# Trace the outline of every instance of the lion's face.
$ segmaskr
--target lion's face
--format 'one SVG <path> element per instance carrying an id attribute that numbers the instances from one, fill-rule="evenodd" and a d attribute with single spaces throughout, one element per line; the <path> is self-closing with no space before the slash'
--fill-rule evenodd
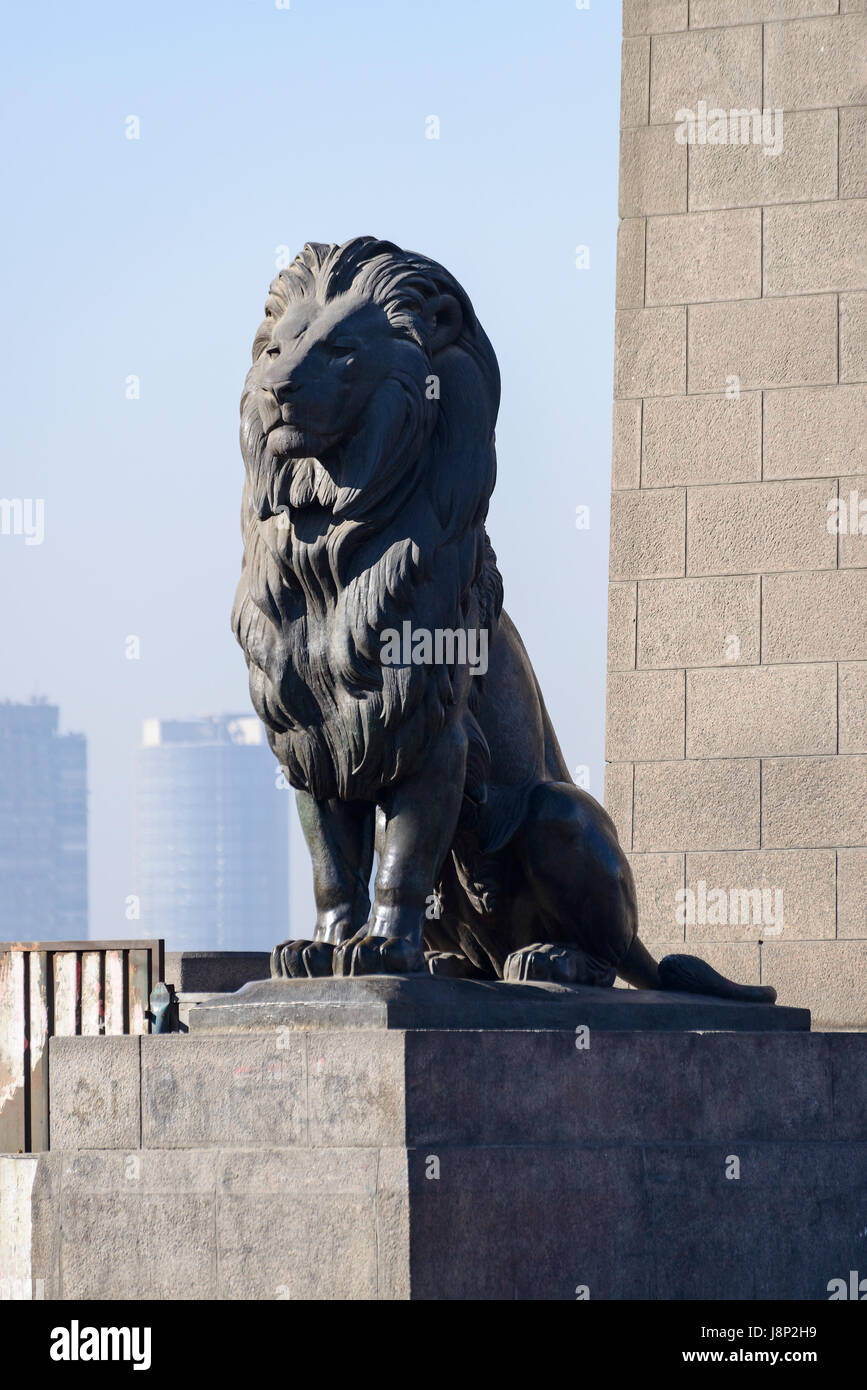
<path id="1" fill-rule="evenodd" d="M 411 767 L 470 679 L 438 666 L 436 680 L 422 666 L 381 664 L 379 634 L 414 615 L 423 628 L 491 627 L 487 613 L 496 611 L 483 526 L 496 471 L 494 431 L 500 390 L 496 359 L 465 292 L 441 265 L 389 243 L 365 236 L 342 244 L 309 243 L 272 281 L 241 401 L 241 446 L 246 473 L 242 519 L 246 553 L 234 611 L 234 631 L 248 658 L 252 701 L 272 735 L 272 747 L 293 783 L 318 797 L 371 798 Z"/>
<path id="2" fill-rule="evenodd" d="M 459 490 L 489 489 L 493 481 L 493 430 L 500 385 L 494 355 L 463 291 L 440 265 L 385 242 L 359 237 L 341 246 L 311 243 L 271 283 L 265 318 L 254 339 L 253 360 L 241 401 L 241 445 L 247 469 L 246 514 L 271 530 L 271 519 L 280 513 L 282 543 L 291 541 L 282 517 L 290 513 L 306 525 L 319 524 L 323 510 L 336 523 L 363 520 L 369 528 L 411 493 L 433 457 L 444 447 L 462 458 Z M 443 487 L 459 486 L 456 478 Z"/>
<path id="3" fill-rule="evenodd" d="M 265 437 L 266 450 L 274 461 L 309 456 L 324 458 L 353 434 L 373 398 L 389 379 L 399 379 L 421 393 L 428 368 L 426 356 L 416 343 L 394 329 L 383 307 L 352 291 L 321 305 L 312 296 L 290 303 L 275 325 L 254 369 L 251 385 L 257 387 L 255 400 Z"/>

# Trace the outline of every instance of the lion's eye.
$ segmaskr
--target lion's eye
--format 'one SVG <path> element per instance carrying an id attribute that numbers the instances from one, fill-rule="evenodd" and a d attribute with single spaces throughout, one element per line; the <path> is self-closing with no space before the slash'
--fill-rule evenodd
<path id="1" fill-rule="evenodd" d="M 327 343 L 328 351 L 334 356 L 339 357 L 344 357 L 348 356 L 354 352 L 354 345 L 348 344 Z"/>
<path id="2" fill-rule="evenodd" d="M 271 345 L 265 350 L 265 355 L 269 357 L 274 357 L 279 356 L 280 352 L 279 346 L 275 345 Z"/>

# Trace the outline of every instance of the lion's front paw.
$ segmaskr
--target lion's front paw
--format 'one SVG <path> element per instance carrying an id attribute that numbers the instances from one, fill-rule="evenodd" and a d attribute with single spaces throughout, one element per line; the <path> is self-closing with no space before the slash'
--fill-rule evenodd
<path id="1" fill-rule="evenodd" d="M 552 943 L 536 943 L 517 950 L 507 957 L 504 967 L 503 977 L 506 982 L 550 982 L 566 985 L 575 984 L 582 979 L 582 953 L 568 946 Z"/>
<path id="2" fill-rule="evenodd" d="M 305 939 L 297 939 L 282 943 L 275 947 L 271 954 L 271 978 L 308 978 L 331 975 L 332 971 L 332 961 L 334 946 L 330 943 Z"/>
<path id="3" fill-rule="evenodd" d="M 358 935 L 335 949 L 333 960 L 333 975 L 338 976 L 354 976 L 375 974 L 410 973 L 422 972 L 425 968 L 425 960 L 423 951 L 405 938 L 368 935 Z"/>

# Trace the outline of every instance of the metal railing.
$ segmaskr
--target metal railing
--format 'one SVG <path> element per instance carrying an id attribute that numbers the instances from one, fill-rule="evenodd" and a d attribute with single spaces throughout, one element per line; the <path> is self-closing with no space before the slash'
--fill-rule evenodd
<path id="1" fill-rule="evenodd" d="M 140 940 L 0 943 L 0 1153 L 33 1152 L 49 1148 L 49 1088 L 47 1039 L 52 1036 L 142 1034 L 151 1031 L 150 994 L 164 976 L 164 941 Z"/>

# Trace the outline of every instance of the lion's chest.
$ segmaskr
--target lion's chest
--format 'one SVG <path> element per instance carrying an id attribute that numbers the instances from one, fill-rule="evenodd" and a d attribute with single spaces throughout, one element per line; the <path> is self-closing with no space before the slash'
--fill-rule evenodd
<path id="1" fill-rule="evenodd" d="M 323 553 L 295 555 L 291 570 L 270 552 L 247 558 L 244 612 L 236 627 L 250 665 L 253 705 L 272 732 L 272 743 L 293 784 L 321 797 L 371 799 L 396 779 L 399 764 L 403 776 L 421 761 L 425 747 L 442 724 L 445 708 L 455 699 L 447 669 L 393 660 L 386 637 L 400 626 L 409 605 L 425 627 L 432 626 L 423 586 L 413 586 L 411 595 L 393 590 L 390 582 L 407 582 L 407 568 L 385 564 L 377 568 L 359 566 L 343 583 L 335 583 L 331 557 Z"/>

